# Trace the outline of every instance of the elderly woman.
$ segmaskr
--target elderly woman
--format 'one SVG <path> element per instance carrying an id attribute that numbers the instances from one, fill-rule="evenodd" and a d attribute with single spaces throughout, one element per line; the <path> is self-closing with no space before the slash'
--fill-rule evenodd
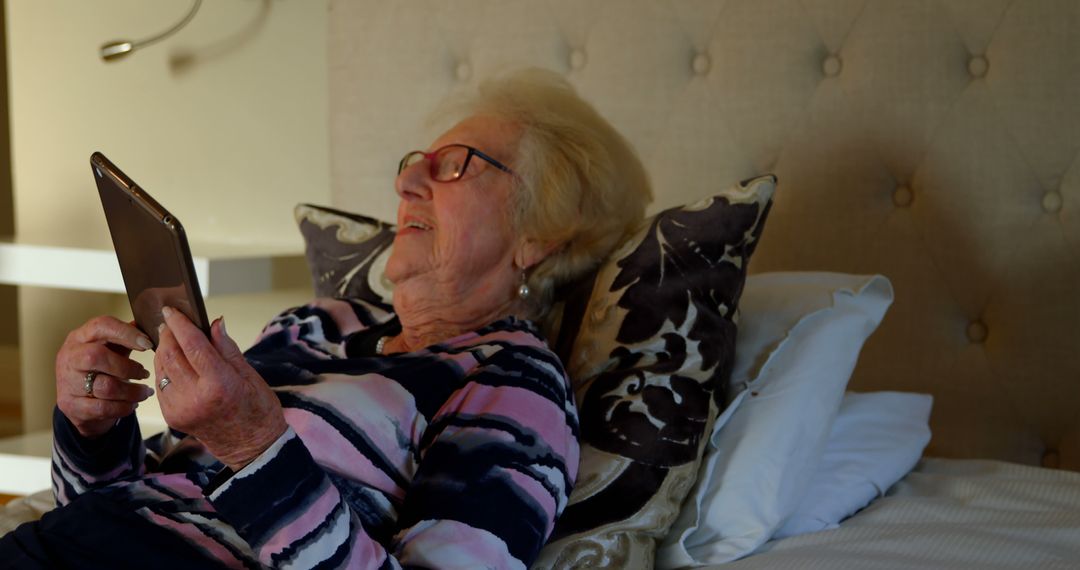
<path id="1" fill-rule="evenodd" d="M 354 299 L 321 299 L 275 317 L 247 353 L 242 353 L 217 318 L 207 339 L 181 312 L 166 308 L 154 363 L 162 412 L 172 430 L 142 444 L 133 410 L 152 390 L 127 380 L 150 377 L 128 354 L 149 348 L 149 339 L 135 327 L 110 317 L 95 318 L 69 334 L 56 359 L 54 487 L 61 508 L 5 537 L 2 550 L 41 565 L 190 567 L 223 566 L 527 568 L 549 536 L 574 482 L 578 458 L 576 409 L 567 375 L 530 320 L 543 316 L 555 287 L 588 272 L 640 220 L 650 195 L 642 165 L 622 137 L 555 74 L 532 70 L 486 83 L 465 108 L 468 115 L 422 151 L 408 152 L 400 162 L 395 185 L 399 199 L 398 230 L 385 274 L 394 284 L 392 316 Z"/>

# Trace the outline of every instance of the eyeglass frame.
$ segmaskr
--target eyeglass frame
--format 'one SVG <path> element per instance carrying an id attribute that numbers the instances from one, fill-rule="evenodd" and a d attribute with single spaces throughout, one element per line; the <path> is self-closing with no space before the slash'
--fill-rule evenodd
<path id="1" fill-rule="evenodd" d="M 411 157 L 419 155 L 429 164 L 429 174 L 433 180 L 443 183 L 453 182 L 461 179 L 464 175 L 474 154 L 498 169 L 516 177 L 517 175 L 513 170 L 487 154 L 474 147 L 459 143 L 451 143 L 429 152 L 415 150 L 407 152 L 399 162 L 398 176 L 411 165 L 417 163 L 405 164 Z M 450 147 L 461 147 L 466 149 L 467 153 L 459 172 L 456 177 L 446 180 L 440 180 L 436 177 L 434 157 L 441 152 Z"/>

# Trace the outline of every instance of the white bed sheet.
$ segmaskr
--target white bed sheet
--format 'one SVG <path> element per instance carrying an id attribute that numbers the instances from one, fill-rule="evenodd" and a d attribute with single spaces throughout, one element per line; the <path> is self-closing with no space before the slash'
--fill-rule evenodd
<path id="1" fill-rule="evenodd" d="M 965 569 L 1035 568 L 1044 569 L 1080 569 L 1080 473 L 1037 468 L 995 461 L 924 459 L 917 468 L 889 491 L 887 495 L 841 524 L 841 528 L 768 542 L 756 555 L 712 568 L 719 570 L 776 569 L 824 570 Z M 43 492 L 0 508 L 0 534 L 6 533 L 20 523 L 37 518 L 52 505 L 50 492 Z"/>
<path id="2" fill-rule="evenodd" d="M 721 566 L 725 570 L 769 569 L 890 570 L 894 569 L 959 568 L 995 569 L 1002 568 L 1080 569 L 1080 473 L 1039 468 L 996 461 L 927 458 L 883 497 L 841 524 L 841 528 L 768 542 L 755 555 Z"/>

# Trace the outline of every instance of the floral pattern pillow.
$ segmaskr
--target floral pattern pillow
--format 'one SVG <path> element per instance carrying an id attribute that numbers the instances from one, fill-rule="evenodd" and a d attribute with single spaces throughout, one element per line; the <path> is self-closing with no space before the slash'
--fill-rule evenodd
<path id="1" fill-rule="evenodd" d="M 358 298 L 390 308 L 392 286 L 383 276 L 385 266 L 396 231 L 396 226 L 368 217 L 310 204 L 299 204 L 294 209 L 294 216 L 305 242 L 305 253 L 316 295 L 320 297 L 341 297 Z"/>
<path id="2" fill-rule="evenodd" d="M 748 262 L 757 244 L 769 210 L 776 180 L 772 175 L 751 179 L 694 204 L 670 209 L 653 216 L 600 267 L 591 288 L 581 287 L 567 299 L 557 346 L 570 351 L 561 354 L 574 384 L 581 422 L 582 449 L 577 484 L 549 542 L 534 568 L 652 568 L 657 542 L 665 537 L 693 483 L 714 421 L 736 394 L 726 393 L 734 357 L 737 306 L 745 280 Z M 574 307 L 585 307 L 581 314 L 574 314 Z"/>
<path id="3" fill-rule="evenodd" d="M 657 541 L 664 538 L 694 482 L 713 421 L 736 395 L 725 393 L 734 358 L 735 316 L 749 261 L 760 237 L 777 180 L 770 175 L 748 180 L 696 203 L 666 210 L 645 221 L 637 233 L 621 245 L 593 276 L 563 290 L 547 330 L 574 383 L 581 422 L 582 452 L 577 484 L 547 546 L 542 551 L 535 568 L 652 568 Z M 393 226 L 371 218 L 310 205 L 297 206 L 296 217 L 307 246 L 307 255 L 317 295 L 356 297 L 389 306 L 392 286 L 381 276 L 394 234 Z"/>

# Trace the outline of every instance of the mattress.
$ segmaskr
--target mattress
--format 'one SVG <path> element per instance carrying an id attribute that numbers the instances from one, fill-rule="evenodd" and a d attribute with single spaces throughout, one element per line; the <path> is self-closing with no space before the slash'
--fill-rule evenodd
<path id="1" fill-rule="evenodd" d="M 1080 568 L 1080 473 L 1046 469 L 996 461 L 926 458 L 888 493 L 834 529 L 769 542 L 753 555 L 722 567 L 726 569 L 855 569 L 866 570 L 946 568 L 1032 568 L 1049 569 Z"/>
<path id="2" fill-rule="evenodd" d="M 927 458 L 884 496 L 840 525 L 838 529 L 803 535 L 769 542 L 751 557 L 712 568 L 742 570 L 750 569 L 855 570 L 1004 568 L 1080 569 L 1080 473 L 1031 467 L 996 461 Z M 0 535 L 23 522 L 35 519 L 52 506 L 51 493 L 44 491 L 0 508 Z"/>

